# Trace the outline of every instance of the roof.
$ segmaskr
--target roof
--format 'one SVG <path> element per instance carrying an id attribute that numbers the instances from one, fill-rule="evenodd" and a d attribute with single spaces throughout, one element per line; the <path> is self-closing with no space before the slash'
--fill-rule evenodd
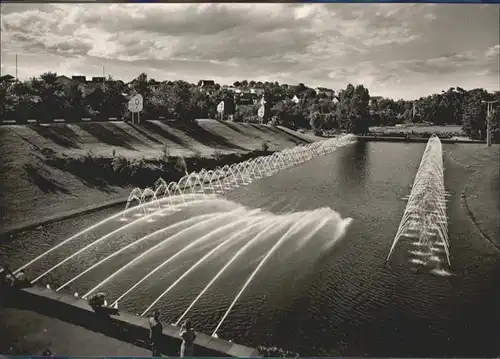
<path id="1" fill-rule="evenodd" d="M 213 80 L 201 80 L 201 86 L 211 85 L 215 85 L 215 81 Z"/>
<path id="2" fill-rule="evenodd" d="M 334 90 L 328 88 L 322 87 L 316 87 L 316 90 L 322 91 L 333 92 Z"/>

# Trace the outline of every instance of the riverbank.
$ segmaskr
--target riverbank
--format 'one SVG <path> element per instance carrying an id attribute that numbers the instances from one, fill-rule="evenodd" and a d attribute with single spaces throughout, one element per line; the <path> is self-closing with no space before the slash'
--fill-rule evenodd
<path id="1" fill-rule="evenodd" d="M 500 199 L 499 195 L 500 191 L 500 171 L 499 169 L 500 157 L 499 145 L 494 145 L 489 148 L 483 145 L 470 146 L 468 145 L 456 145 L 449 150 L 451 158 L 463 166 L 467 168 L 470 173 L 469 180 L 462 194 L 463 204 L 471 219 L 483 236 L 493 244 L 500 250 Z"/>
<path id="2" fill-rule="evenodd" d="M 117 181 L 118 177 L 112 174 L 106 178 L 99 178 L 101 171 L 97 168 L 83 168 L 81 160 L 87 157 L 101 158 L 110 163 L 115 158 L 129 161 L 153 163 L 160 158 L 167 158 L 169 163 L 164 168 L 171 172 L 174 180 L 185 170 L 177 167 L 177 158 L 186 158 L 188 172 L 195 170 L 209 162 L 239 161 L 265 148 L 271 152 L 311 142 L 292 133 L 268 126 L 221 122 L 213 120 L 201 120 L 191 126 L 170 124 L 158 121 L 151 121 L 138 126 L 123 122 L 4 126 L 0 127 L 0 150 L 2 157 L 0 164 L 0 220 L 2 233 L 33 226 L 56 219 L 60 216 L 99 208 L 103 205 L 123 202 L 139 180 L 143 182 L 142 174 L 132 173 L 134 181 Z M 151 185 L 156 179 L 141 184 Z"/>
<path id="3" fill-rule="evenodd" d="M 411 143 L 409 142 L 423 143 L 427 143 L 430 138 L 422 137 L 423 138 L 415 137 L 398 137 L 379 135 L 375 135 L 371 136 L 357 136 L 358 141 L 370 141 L 393 142 L 404 142 Z M 443 144 L 453 144 L 457 143 L 466 144 L 470 144 L 485 143 L 485 141 L 472 140 L 463 138 L 442 138 L 440 139 Z"/>

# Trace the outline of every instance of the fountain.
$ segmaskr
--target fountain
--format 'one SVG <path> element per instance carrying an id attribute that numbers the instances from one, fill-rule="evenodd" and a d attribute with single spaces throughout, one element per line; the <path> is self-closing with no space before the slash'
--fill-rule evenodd
<path id="1" fill-rule="evenodd" d="M 178 181 L 168 183 L 160 177 L 151 188 L 140 189 L 136 187 L 129 195 L 125 209 L 64 240 L 19 268 L 14 273 L 26 269 L 58 249 L 107 224 L 117 226 L 93 238 L 91 242 L 82 243 L 79 249 L 75 248 L 56 263 L 52 263 L 31 281 L 36 283 L 57 269 L 71 266 L 69 262 L 91 253 L 92 262 L 55 287 L 57 292 L 66 288 L 73 290 L 85 290 L 77 285 L 79 279 L 115 260 L 134 249 L 150 244 L 127 262 L 94 283 L 81 298 L 86 299 L 98 290 L 106 289 L 107 284 L 119 282 L 119 276 L 148 261 L 151 257 L 170 249 L 172 244 L 182 246 L 164 257 L 160 256 L 160 262 L 116 296 L 111 302 L 113 306 L 126 298 L 141 285 L 184 256 L 192 256 L 205 247 L 210 247 L 201 256 L 141 312 L 145 315 L 196 269 L 205 265 L 213 257 L 224 259 L 222 255 L 229 246 L 238 246 L 236 251 L 212 277 L 178 319 L 177 324 L 184 318 L 198 301 L 231 266 L 236 264 L 250 249 L 261 248 L 260 244 L 272 241 L 271 248 L 265 250 L 256 267 L 245 281 L 220 320 L 213 334 L 215 336 L 242 295 L 274 255 L 282 250 L 284 243 L 298 251 L 311 241 L 325 239 L 319 233 L 329 226 L 329 243 L 335 243 L 344 233 L 351 220 L 342 218 L 333 210 L 326 208 L 310 211 L 276 214 L 260 209 L 251 209 L 224 199 L 219 195 L 291 167 L 299 165 L 317 156 L 331 152 L 356 140 L 354 136 L 347 135 L 338 138 L 310 144 L 210 170 L 187 173 Z M 98 246 L 109 242 L 120 238 L 108 254 L 100 253 Z M 314 243 L 314 248 L 324 248 L 324 243 Z M 76 284 L 76 288 L 69 288 L 69 284 Z M 121 220 L 128 223 L 118 225 Z M 160 228 L 151 229 L 152 225 Z M 140 235 L 134 233 L 141 230 Z M 127 240 L 122 239 L 128 234 Z M 295 244 L 288 245 L 293 240 Z"/>
<path id="2" fill-rule="evenodd" d="M 338 148 L 355 142 L 355 135 L 344 135 L 339 137 L 283 150 L 268 156 L 262 156 L 231 165 L 227 165 L 211 170 L 202 169 L 198 172 L 187 173 L 177 183 L 173 182 L 167 185 L 163 179 L 158 179 L 154 184 L 153 188 L 140 189 L 136 188 L 131 192 L 125 210 L 129 208 L 131 201 L 137 200 L 145 212 L 144 203 L 159 199 L 163 192 L 163 197 L 182 196 L 188 192 L 203 196 L 209 193 L 216 194 L 224 194 L 231 190 L 251 183 L 255 180 L 270 176 L 282 170 L 299 165 L 320 155 L 324 155 L 333 152 Z M 147 197 L 153 200 L 146 201 Z"/>
<path id="3" fill-rule="evenodd" d="M 389 261 L 394 252 L 396 246 L 402 238 L 408 238 L 413 246 L 419 248 L 408 252 L 416 257 L 410 258 L 411 263 L 430 268 L 431 273 L 438 275 L 446 275 L 450 274 L 442 267 L 442 261 L 438 254 L 444 252 L 448 266 L 450 266 L 449 244 L 446 209 L 446 193 L 444 185 L 444 179 L 441 142 L 437 136 L 432 136 L 429 140 L 424 151 L 400 224 L 386 260 Z"/>

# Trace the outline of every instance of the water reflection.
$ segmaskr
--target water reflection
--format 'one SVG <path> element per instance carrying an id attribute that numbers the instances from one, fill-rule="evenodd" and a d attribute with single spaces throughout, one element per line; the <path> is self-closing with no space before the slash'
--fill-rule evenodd
<path id="1" fill-rule="evenodd" d="M 342 153 L 339 160 L 339 165 L 345 176 L 354 187 L 359 188 L 364 187 L 369 177 L 370 173 L 369 152 L 370 152 L 369 145 L 366 141 L 358 141 L 353 145 L 347 147 Z"/>

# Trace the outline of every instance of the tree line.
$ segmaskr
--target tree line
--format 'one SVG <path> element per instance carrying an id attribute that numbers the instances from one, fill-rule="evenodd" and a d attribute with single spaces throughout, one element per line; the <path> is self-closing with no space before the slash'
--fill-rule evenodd
<path id="1" fill-rule="evenodd" d="M 111 117 L 128 119 L 130 115 L 126 108 L 127 101 L 135 92 L 144 96 L 144 108 L 141 114 L 142 119 L 156 119 L 160 117 L 188 122 L 198 118 L 218 118 L 217 105 L 223 100 L 225 104 L 225 114 L 240 122 L 261 122 L 285 126 L 293 129 L 304 128 L 320 132 L 326 130 L 336 130 L 365 135 L 371 126 L 390 126 L 401 123 L 426 123 L 436 125 L 458 125 L 471 138 L 484 139 L 486 135 L 486 106 L 483 101 L 500 100 L 500 92 L 491 93 L 483 89 L 466 90 L 457 87 L 411 101 L 369 96 L 369 90 L 362 85 L 349 85 L 344 89 L 330 95 L 317 94 L 315 90 L 301 83 L 297 87 L 275 82 L 236 81 L 233 86 L 242 90 L 258 87 L 263 90 L 264 103 L 254 97 L 255 103 L 244 104 L 239 95 L 216 83 L 208 92 L 198 85 L 179 80 L 159 83 L 142 73 L 128 85 L 110 77 L 103 83 L 86 90 L 76 80 L 64 85 L 58 79 L 57 74 L 48 72 L 24 82 L 11 80 L 5 76 L 0 79 L 0 109 L 2 119 L 24 122 L 28 119 L 36 119 L 41 122 L 63 117 L 67 121 L 78 121 L 82 118 L 89 117 L 95 120 L 106 120 Z M 492 128 L 497 140 L 500 136 L 500 111 L 492 113 Z M 263 118 L 258 118 L 257 111 L 263 105 L 265 110 Z"/>

